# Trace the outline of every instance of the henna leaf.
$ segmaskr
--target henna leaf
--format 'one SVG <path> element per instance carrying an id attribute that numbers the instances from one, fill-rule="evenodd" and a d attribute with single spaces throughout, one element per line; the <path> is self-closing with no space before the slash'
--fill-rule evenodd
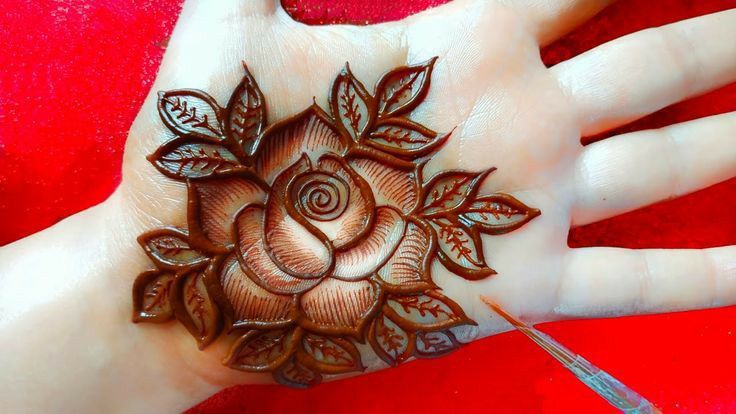
<path id="1" fill-rule="evenodd" d="M 356 141 L 360 141 L 373 121 L 375 115 L 374 100 L 361 82 L 355 78 L 347 64 L 336 78 L 331 89 L 329 98 L 331 110 L 339 130 Z"/>
<path id="2" fill-rule="evenodd" d="M 235 341 L 225 362 L 229 367 L 245 371 L 257 372 L 264 371 L 272 371 L 281 365 L 292 355 L 301 335 L 301 329 L 291 329 L 261 330 L 255 329 L 249 331 Z"/>
<path id="3" fill-rule="evenodd" d="M 241 82 L 232 95 L 226 109 L 225 122 L 225 127 L 226 131 L 248 154 L 252 152 L 254 143 L 265 127 L 266 123 L 266 112 L 265 99 L 255 80 L 244 63 L 243 65 L 245 73 Z"/>
<path id="4" fill-rule="evenodd" d="M 200 349 L 204 348 L 216 338 L 222 327 L 222 320 L 219 309 L 208 292 L 204 278 L 206 272 L 212 270 L 208 268 L 206 271 L 193 271 L 178 277 L 175 282 L 171 300 L 174 313 L 176 317 L 196 339 Z"/>
<path id="5" fill-rule="evenodd" d="M 415 356 L 422 358 L 431 358 L 443 356 L 459 348 L 461 344 L 457 340 L 451 332 L 446 330 L 447 331 L 423 332 L 418 332 L 416 338 L 416 343 Z"/>
<path id="6" fill-rule="evenodd" d="M 192 179 L 203 178 L 213 176 L 221 176 L 230 175 L 245 170 L 235 155 L 222 145 L 185 140 L 175 139 L 161 146 L 149 159 L 159 171 L 171 178 L 182 180 L 187 178 Z"/>
<path id="7" fill-rule="evenodd" d="M 185 89 L 159 92 L 158 107 L 161 118 L 168 128 L 177 134 L 183 136 L 192 135 L 207 139 L 223 139 L 223 134 L 220 119 L 221 110 L 213 98 L 202 91 Z"/>
<path id="8" fill-rule="evenodd" d="M 505 234 L 514 230 L 522 226 L 535 217 L 541 214 L 540 210 L 526 206 L 526 205 L 510 195 L 501 193 L 495 193 L 495 194 L 479 197 L 466 207 L 460 217 L 464 221 L 477 228 L 482 232 L 495 235 Z"/>
<path id="9" fill-rule="evenodd" d="M 457 341 L 462 344 L 466 344 L 478 339 L 480 334 L 480 330 L 477 324 L 463 324 L 465 325 L 460 325 L 450 328 L 449 330 L 454 336 Z"/>
<path id="10" fill-rule="evenodd" d="M 422 214 L 425 216 L 429 216 L 446 213 L 459 209 L 468 203 L 474 198 L 483 179 L 496 168 L 477 173 L 461 171 L 449 171 L 441 172 L 432 177 L 427 183 L 422 186 L 422 196 L 423 201 Z"/>
<path id="11" fill-rule="evenodd" d="M 483 253 L 482 241 L 478 232 L 464 224 L 459 220 L 452 220 L 446 217 L 432 219 L 430 222 L 437 234 L 439 248 L 438 255 L 441 262 L 448 270 L 469 280 L 478 280 L 496 273 L 493 269 L 489 268 L 486 264 Z"/>
<path id="12" fill-rule="evenodd" d="M 413 331 L 417 330 L 428 331 L 440 330 L 463 324 L 475 324 L 465 314 L 459 305 L 436 290 L 429 290 L 421 294 L 415 295 L 401 295 L 389 296 L 383 308 L 384 313 L 394 322 L 406 330 Z"/>
<path id="13" fill-rule="evenodd" d="M 408 113 L 421 103 L 428 93 L 431 75 L 436 58 L 436 56 L 428 61 L 417 65 L 402 67 L 393 70 L 384 75 L 378 83 L 376 87 L 376 96 L 378 100 L 378 105 L 379 113 L 381 118 L 386 118 Z"/>
<path id="14" fill-rule="evenodd" d="M 334 374 L 356 371 L 363 371 L 365 368 L 362 364 L 359 351 L 349 340 L 337 337 L 328 337 L 309 333 L 305 333 L 301 339 L 302 350 L 297 355 L 298 361 L 310 368 L 319 372 Z"/>
<path id="15" fill-rule="evenodd" d="M 374 320 L 370 328 L 368 336 L 368 340 L 377 355 L 389 365 L 395 367 L 406 360 L 413 355 L 415 344 L 415 334 L 411 331 L 405 330 L 383 314 L 379 314 Z"/>
<path id="16" fill-rule="evenodd" d="M 133 322 L 164 322 L 169 320 L 173 317 L 173 312 L 170 297 L 175 277 L 175 273 L 157 270 L 144 272 L 136 278 L 133 288 Z"/>
<path id="17" fill-rule="evenodd" d="M 171 228 L 165 228 L 152 231 L 143 234 L 139 236 L 138 241 L 141 245 L 147 254 L 159 268 L 174 270 L 195 266 L 206 262 L 208 258 L 200 252 L 192 248 L 189 243 L 187 234 L 180 230 Z"/>
<path id="18" fill-rule="evenodd" d="M 275 381 L 283 385 L 298 388 L 307 388 L 318 385 L 322 380 L 322 375 L 318 372 L 306 367 L 295 358 L 291 358 L 272 374 Z"/>
<path id="19" fill-rule="evenodd" d="M 448 139 L 450 134 L 439 135 L 435 132 L 421 125 L 404 118 L 391 118 L 380 122 L 373 130 L 370 134 L 366 143 L 371 146 L 383 151 L 400 157 L 411 158 L 416 158 L 431 153 L 444 143 Z"/>

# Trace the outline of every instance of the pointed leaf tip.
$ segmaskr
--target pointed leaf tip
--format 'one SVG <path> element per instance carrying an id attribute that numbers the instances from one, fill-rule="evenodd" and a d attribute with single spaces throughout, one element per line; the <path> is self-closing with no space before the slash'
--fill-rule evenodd
<path id="1" fill-rule="evenodd" d="M 222 110 L 211 96 L 201 90 L 187 89 L 180 90 L 162 91 L 158 93 L 158 108 L 161 119 L 170 130 L 180 136 L 193 136 L 212 141 L 218 141 L 224 139 L 221 115 Z"/>
<path id="2" fill-rule="evenodd" d="M 494 194 L 478 197 L 470 203 L 466 205 L 460 215 L 460 219 L 483 233 L 495 235 L 505 234 L 519 228 L 541 214 L 539 209 L 529 207 L 511 195 L 503 193 L 494 193 Z"/>
<path id="3" fill-rule="evenodd" d="M 378 111 L 381 118 L 386 118 L 404 114 L 410 112 L 420 104 L 424 99 L 428 92 L 431 80 L 431 75 L 436 58 L 435 57 L 427 61 L 416 65 L 399 67 L 392 70 L 387 73 L 381 78 L 376 86 L 376 97 L 378 101 Z"/>
<path id="4" fill-rule="evenodd" d="M 335 79 L 331 89 L 329 98 L 330 108 L 337 127 L 343 135 L 350 137 L 354 141 L 361 141 L 371 126 L 375 117 L 375 109 L 374 100 L 364 86 L 352 73 L 347 63 Z"/>
<path id="5" fill-rule="evenodd" d="M 243 61 L 244 76 L 241 82 L 231 96 L 225 111 L 225 131 L 231 139 L 235 141 L 247 154 L 251 153 L 257 140 L 265 128 L 267 124 L 265 98 L 258 85 L 248 68 L 246 63 Z"/>

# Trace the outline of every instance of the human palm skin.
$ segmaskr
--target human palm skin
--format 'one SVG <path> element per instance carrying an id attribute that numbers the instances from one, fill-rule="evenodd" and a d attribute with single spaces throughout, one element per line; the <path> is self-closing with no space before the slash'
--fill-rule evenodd
<path id="1" fill-rule="evenodd" d="M 518 230 L 501 236 L 482 236 L 485 259 L 498 274 L 473 282 L 455 276 L 437 261 L 432 264 L 433 279 L 479 326 L 466 331 L 464 340 L 472 340 L 510 329 L 483 306 L 478 295 L 488 296 L 512 313 L 532 322 L 578 317 L 665 311 L 732 304 L 736 255 L 733 247 L 680 251 L 605 249 L 569 249 L 565 244 L 570 225 L 584 224 L 703 187 L 735 175 L 734 115 L 724 115 L 667 128 L 615 137 L 583 149 L 579 136 L 606 130 L 693 95 L 732 81 L 736 76 L 736 58 L 732 45 L 705 40 L 734 38 L 736 16 L 731 11 L 633 35 L 548 70 L 539 59 L 539 47 L 604 6 L 603 2 L 551 1 L 547 6 L 529 2 L 457 1 L 398 22 L 366 27 L 341 26 L 309 27 L 293 21 L 277 5 L 267 1 L 224 1 L 215 6 L 201 0 L 186 3 L 151 93 L 132 128 L 125 152 L 123 182 L 112 199 L 35 239 L 59 237 L 75 227 L 97 223 L 110 233 L 100 249 L 105 264 L 83 266 L 81 290 L 108 298 L 91 320 L 97 335 L 79 335 L 74 341 L 94 343 L 96 336 L 117 344 L 121 351 L 105 360 L 130 372 L 155 372 L 172 390 L 157 403 L 164 407 L 192 403 L 184 395 L 202 395 L 235 383 L 270 381 L 268 376 L 233 371 L 221 366 L 228 347 L 218 341 L 201 352 L 182 327 L 130 325 L 130 287 L 135 275 L 151 266 L 134 241 L 141 232 L 164 225 L 186 228 L 186 186 L 161 175 L 145 158 L 172 136 L 158 116 L 156 91 L 186 88 L 205 90 L 223 105 L 242 78 L 242 61 L 246 61 L 267 99 L 270 122 L 276 122 L 298 113 L 314 102 L 327 109 L 329 87 L 346 62 L 366 85 L 373 85 L 388 69 L 437 57 L 427 98 L 411 113 L 414 120 L 436 131 L 453 131 L 449 140 L 426 165 L 426 175 L 453 169 L 480 171 L 496 168 L 479 189 L 480 195 L 503 191 L 543 213 Z M 79 267 L 62 247 L 42 270 Z M 50 309 L 14 311 L 42 321 L 55 312 Z M 142 390 L 149 379 L 139 382 L 120 380 L 128 390 Z M 378 358 L 362 358 L 369 369 L 386 367 Z M 15 256 L 25 248 L 20 244 L 2 253 Z M 33 333 L 39 342 L 52 333 Z M 80 318 L 80 328 L 91 322 Z M 149 410 L 155 403 L 140 403 Z M 82 315 L 88 308 L 74 307 Z"/>
<path id="2" fill-rule="evenodd" d="M 443 294 L 457 302 L 479 326 L 464 331 L 461 340 L 467 341 L 508 329 L 499 319 L 493 319 L 479 301 L 479 293 L 487 294 L 508 305 L 510 310 L 534 321 L 552 318 L 570 217 L 573 160 L 579 147 L 573 113 L 559 86 L 539 60 L 537 43 L 513 11 L 491 4 L 455 4 L 449 10 L 432 12 L 405 22 L 366 27 L 310 27 L 294 22 L 280 10 L 269 16 L 270 4 L 259 10 L 232 10 L 238 29 L 223 26 L 203 37 L 197 28 L 184 34 L 188 37 L 170 45 L 154 90 L 193 88 L 208 91 L 217 101 L 225 103 L 243 75 L 241 60 L 245 60 L 266 97 L 270 120 L 277 121 L 299 113 L 315 102 L 323 108 L 329 108 L 328 93 L 335 77 L 349 61 L 353 74 L 366 85 L 374 85 L 385 72 L 399 66 L 427 61 L 437 56 L 427 97 L 412 113 L 411 118 L 436 131 L 453 131 L 448 142 L 434 155 L 424 169 L 425 178 L 446 170 L 482 171 L 497 168 L 481 184 L 479 195 L 502 191 L 542 211 L 542 215 L 518 231 L 501 236 L 483 238 L 484 254 L 490 266 L 499 274 L 472 283 L 456 276 L 435 260 L 431 268 L 433 279 L 442 289 Z M 147 134 L 153 139 L 129 141 L 126 151 L 123 193 L 140 202 L 135 207 L 163 223 L 186 227 L 185 187 L 175 184 L 150 166 L 146 158 L 172 135 L 157 117 L 156 99 L 148 99 L 131 134 Z M 386 366 L 375 355 L 365 354 L 361 362 L 371 370 Z M 225 353 L 220 349 L 207 352 L 218 366 Z M 231 376 L 222 366 L 207 368 L 207 372 Z M 526 121 L 519 109 L 529 110 Z M 151 206 L 151 197 L 163 200 Z M 209 355 L 193 357 L 205 361 Z M 210 27 L 210 20 L 199 22 Z"/>
<path id="3" fill-rule="evenodd" d="M 138 240 L 158 269 L 140 274 L 133 286 L 134 321 L 166 322 L 174 318 L 188 328 L 203 349 L 216 339 L 222 330 L 237 337 L 226 359 L 227 366 L 247 372 L 271 372 L 282 384 L 306 387 L 321 382 L 322 374 L 339 374 L 364 370 L 361 354 L 374 353 L 393 367 L 413 356 L 426 358 L 444 355 L 458 347 L 458 336 L 465 341 L 476 337 L 475 324 L 452 299 L 440 292 L 431 272 L 435 258 L 451 273 L 470 281 L 480 281 L 497 273 L 485 262 L 481 234 L 504 235 L 515 230 L 541 214 L 506 193 L 481 194 L 478 190 L 496 167 L 474 172 L 455 169 L 428 176 L 426 162 L 445 144 L 452 133 L 438 133 L 410 119 L 413 111 L 427 97 L 436 57 L 419 64 L 395 68 L 382 76 L 371 93 L 346 65 L 330 87 L 329 113 L 315 103 L 292 117 L 267 125 L 267 101 L 246 65 L 242 81 L 223 108 L 204 91 L 182 90 L 159 92 L 158 107 L 162 120 L 175 136 L 147 158 L 165 176 L 187 183 L 187 230 L 164 228 L 142 234 Z M 371 345 L 361 350 L 350 339 Z"/>
<path id="4" fill-rule="evenodd" d="M 571 222 L 588 222 L 628 208 L 627 204 L 657 201 L 657 189 L 643 201 L 641 195 L 613 194 L 619 198 L 591 203 L 586 198 L 597 199 L 606 181 L 607 166 L 596 165 L 595 153 L 582 158 L 579 137 L 636 116 L 641 110 L 626 107 L 625 96 L 612 96 L 614 109 L 636 111 L 616 119 L 584 119 L 576 106 L 576 81 L 544 66 L 539 57 L 539 42 L 528 20 L 516 10 L 491 2 L 457 2 L 399 22 L 367 27 L 340 26 L 310 27 L 294 22 L 274 4 L 253 4 L 222 11 L 200 5 L 189 8 L 197 16 L 176 30 L 153 90 L 192 88 L 208 91 L 218 102 L 226 102 L 242 76 L 241 60 L 246 60 L 265 95 L 271 120 L 278 121 L 300 112 L 314 102 L 327 109 L 329 87 L 346 62 L 351 62 L 353 74 L 367 85 L 374 85 L 383 73 L 395 67 L 426 61 L 435 56 L 439 57 L 432 73 L 432 85 L 424 102 L 412 112 L 412 118 L 437 131 L 453 131 L 451 138 L 425 167 L 425 177 L 440 171 L 457 169 L 476 171 L 498 168 L 482 184 L 479 194 L 503 191 L 542 211 L 542 215 L 516 232 L 496 237 L 483 236 L 484 255 L 498 274 L 472 283 L 455 276 L 436 260 L 431 268 L 434 281 L 480 325 L 467 333 L 466 341 L 509 329 L 499 318 L 494 318 L 479 301 L 480 293 L 494 298 L 512 312 L 534 322 L 568 317 L 635 311 L 635 297 L 628 303 L 605 298 L 631 294 L 626 286 L 593 285 L 609 257 L 571 251 L 565 244 Z M 122 191 L 145 215 L 165 223 L 184 226 L 185 190 L 155 171 L 144 158 L 171 136 L 156 116 L 154 95 L 144 106 L 131 134 L 148 139 L 128 141 Z M 679 308 L 687 297 L 657 297 L 656 309 Z M 363 363 L 372 369 L 382 367 L 381 361 L 364 359 Z M 674 86 L 687 89 L 687 80 Z M 629 171 L 625 181 L 637 177 Z M 584 174 L 597 175 L 593 181 Z"/>

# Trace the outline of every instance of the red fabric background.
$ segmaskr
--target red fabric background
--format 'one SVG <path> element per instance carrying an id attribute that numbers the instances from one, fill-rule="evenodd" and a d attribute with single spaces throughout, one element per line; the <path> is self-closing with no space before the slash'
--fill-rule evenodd
<path id="1" fill-rule="evenodd" d="M 104 200 L 119 182 L 122 151 L 127 130 L 153 79 L 180 6 L 180 0 L 4 0 L 0 13 L 0 32 L 3 36 L 0 74 L 0 246 L 49 226 L 60 219 Z M 271 386 L 241 386 L 224 391 L 192 409 L 191 413 L 274 412 L 472 412 L 520 413 L 531 412 L 613 412 L 610 408 L 536 347 L 516 332 L 480 340 L 443 359 L 413 362 L 401 368 L 327 384 L 306 392 Z M 547 324 L 541 328 L 616 376 L 658 404 L 666 412 L 736 412 L 736 368 L 734 328 L 735 307 L 716 310 L 604 320 L 572 321 Z M 736 243 L 736 178 L 697 193 L 571 231 L 571 246 L 609 245 L 631 247 L 709 247 Z M 549 65 L 632 31 L 736 6 L 736 0 L 624 0 L 542 53 Z M 347 22 L 362 23 L 394 20 L 445 0 L 283 0 L 287 11 L 306 23 Z M 736 84 L 702 97 L 666 109 L 624 129 L 628 130 L 656 127 L 712 114 L 736 110 Z"/>

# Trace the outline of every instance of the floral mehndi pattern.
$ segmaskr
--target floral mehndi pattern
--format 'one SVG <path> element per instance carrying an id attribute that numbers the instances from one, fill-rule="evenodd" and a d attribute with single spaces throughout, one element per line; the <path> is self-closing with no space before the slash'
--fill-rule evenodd
<path id="1" fill-rule="evenodd" d="M 479 172 L 445 171 L 425 180 L 423 170 L 427 159 L 449 138 L 407 118 L 428 93 L 435 58 L 422 64 L 397 68 L 382 77 L 371 94 L 346 66 L 331 85 L 328 113 L 316 104 L 287 119 L 268 126 L 265 98 L 245 64 L 245 75 L 224 109 L 208 94 L 197 90 L 176 90 L 159 93 L 158 107 L 162 121 L 176 135 L 148 158 L 162 174 L 188 184 L 187 229 L 163 228 L 140 235 L 139 242 L 157 268 L 140 274 L 133 286 L 134 321 L 163 322 L 177 318 L 204 348 L 224 332 L 235 339 L 224 363 L 232 368 L 254 372 L 271 372 L 278 383 L 302 388 L 319 383 L 324 375 L 364 370 L 361 354 L 372 352 L 393 367 L 411 358 L 442 356 L 461 345 L 453 333 L 459 326 L 475 324 L 454 301 L 444 295 L 432 279 L 431 266 L 436 258 L 452 273 L 469 280 L 478 280 L 496 273 L 485 262 L 480 233 L 496 235 L 513 231 L 541 213 L 505 193 L 478 195 L 479 186 L 494 169 Z"/>

